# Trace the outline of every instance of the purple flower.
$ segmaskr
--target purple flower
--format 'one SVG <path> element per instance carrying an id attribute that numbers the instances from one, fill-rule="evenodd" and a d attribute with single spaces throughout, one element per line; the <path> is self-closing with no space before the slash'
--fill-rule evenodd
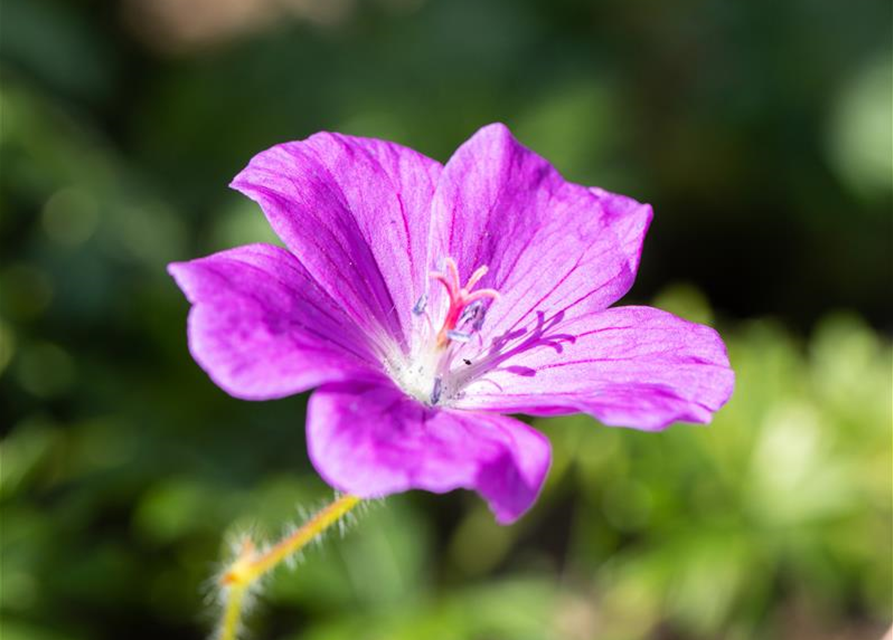
<path id="1" fill-rule="evenodd" d="M 502 524 L 514 521 L 534 503 L 550 464 L 550 446 L 544 435 L 503 413 L 547 416 L 585 412 L 610 425 L 659 431 L 675 420 L 706 422 L 729 399 L 734 381 L 724 345 L 715 331 L 650 307 L 608 307 L 624 295 L 633 283 L 652 208 L 623 196 L 566 182 L 550 164 L 518 143 L 502 124 L 483 127 L 444 166 L 410 149 L 388 142 L 327 133 L 274 147 L 257 155 L 231 185 L 259 203 L 287 249 L 264 244 L 244 246 L 188 262 L 170 264 L 169 270 L 192 304 L 188 325 L 189 347 L 196 361 L 223 390 L 236 397 L 253 400 L 272 399 L 319 387 L 309 400 L 307 426 L 308 452 L 317 471 L 335 488 L 365 498 L 417 488 L 439 493 L 463 487 L 479 492 Z"/>

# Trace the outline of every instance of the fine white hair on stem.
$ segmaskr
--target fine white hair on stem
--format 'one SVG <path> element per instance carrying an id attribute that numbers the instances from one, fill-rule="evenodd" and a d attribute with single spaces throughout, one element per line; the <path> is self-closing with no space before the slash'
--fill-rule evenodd
<path id="1" fill-rule="evenodd" d="M 331 503 L 319 506 L 311 512 L 298 505 L 296 510 L 303 515 L 300 523 L 288 523 L 283 528 L 283 533 L 275 543 L 260 542 L 256 524 L 243 528 L 241 532 L 232 531 L 224 539 L 230 551 L 229 558 L 215 574 L 213 581 L 213 588 L 208 590 L 208 598 L 219 612 L 219 622 L 213 636 L 216 640 L 237 640 L 242 636 L 244 628 L 244 613 L 253 609 L 263 588 L 277 568 L 283 564 L 292 569 L 303 559 L 303 552 L 309 543 L 321 547 L 323 537 L 331 527 L 337 523 L 342 536 L 357 521 L 351 510 L 364 504 L 359 497 L 337 494 Z"/>

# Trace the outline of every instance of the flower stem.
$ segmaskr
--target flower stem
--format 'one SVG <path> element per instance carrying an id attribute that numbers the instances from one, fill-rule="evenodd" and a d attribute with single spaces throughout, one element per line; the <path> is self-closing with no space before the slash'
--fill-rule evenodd
<path id="1" fill-rule="evenodd" d="M 225 590 L 225 607 L 218 640 L 236 640 L 241 624 L 241 615 L 246 595 L 250 588 L 257 580 L 304 547 L 331 526 L 336 523 L 360 503 L 361 499 L 350 495 L 342 495 L 318 512 L 299 528 L 266 550 L 259 551 L 251 540 L 246 538 L 243 542 L 239 554 L 220 579 L 220 584 Z"/>
<path id="2" fill-rule="evenodd" d="M 241 627 L 241 616 L 246 587 L 239 585 L 232 585 L 227 588 L 226 601 L 224 616 L 220 629 L 219 640 L 233 640 L 238 637 L 238 634 Z"/>

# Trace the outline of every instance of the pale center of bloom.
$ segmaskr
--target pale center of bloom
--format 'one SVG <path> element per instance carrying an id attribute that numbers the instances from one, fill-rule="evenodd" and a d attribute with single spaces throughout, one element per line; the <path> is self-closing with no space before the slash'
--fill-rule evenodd
<path id="1" fill-rule="evenodd" d="M 456 261 L 449 257 L 444 260 L 443 272 L 431 272 L 428 277 L 444 285 L 449 302 L 440 327 L 436 330 L 427 308 L 427 294 L 423 295 L 413 307 L 413 313 L 420 325 L 416 334 L 420 337 L 415 342 L 410 356 L 389 364 L 389 372 L 397 384 L 409 395 L 428 405 L 446 404 L 458 395 L 472 376 L 467 375 L 484 346 L 480 333 L 487 312 L 487 301 L 499 299 L 499 293 L 493 289 L 475 289 L 476 284 L 488 273 L 488 266 L 479 266 L 462 287 Z"/>

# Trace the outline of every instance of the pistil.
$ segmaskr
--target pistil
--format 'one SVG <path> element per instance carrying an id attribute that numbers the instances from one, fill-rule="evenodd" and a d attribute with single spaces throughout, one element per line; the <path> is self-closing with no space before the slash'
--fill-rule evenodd
<path id="1" fill-rule="evenodd" d="M 431 272 L 429 277 L 442 283 L 446 289 L 449 297 L 449 306 L 443 323 L 437 335 L 436 345 L 439 350 L 445 350 L 451 341 L 466 342 L 471 334 L 456 330 L 459 323 L 470 323 L 474 330 L 478 330 L 483 320 L 484 309 L 482 301 L 486 299 L 497 300 L 500 294 L 494 289 L 484 289 L 474 290 L 475 285 L 488 273 L 488 266 L 482 266 L 476 269 L 463 287 L 461 283 L 456 262 L 448 256 L 445 260 L 445 272 Z"/>

